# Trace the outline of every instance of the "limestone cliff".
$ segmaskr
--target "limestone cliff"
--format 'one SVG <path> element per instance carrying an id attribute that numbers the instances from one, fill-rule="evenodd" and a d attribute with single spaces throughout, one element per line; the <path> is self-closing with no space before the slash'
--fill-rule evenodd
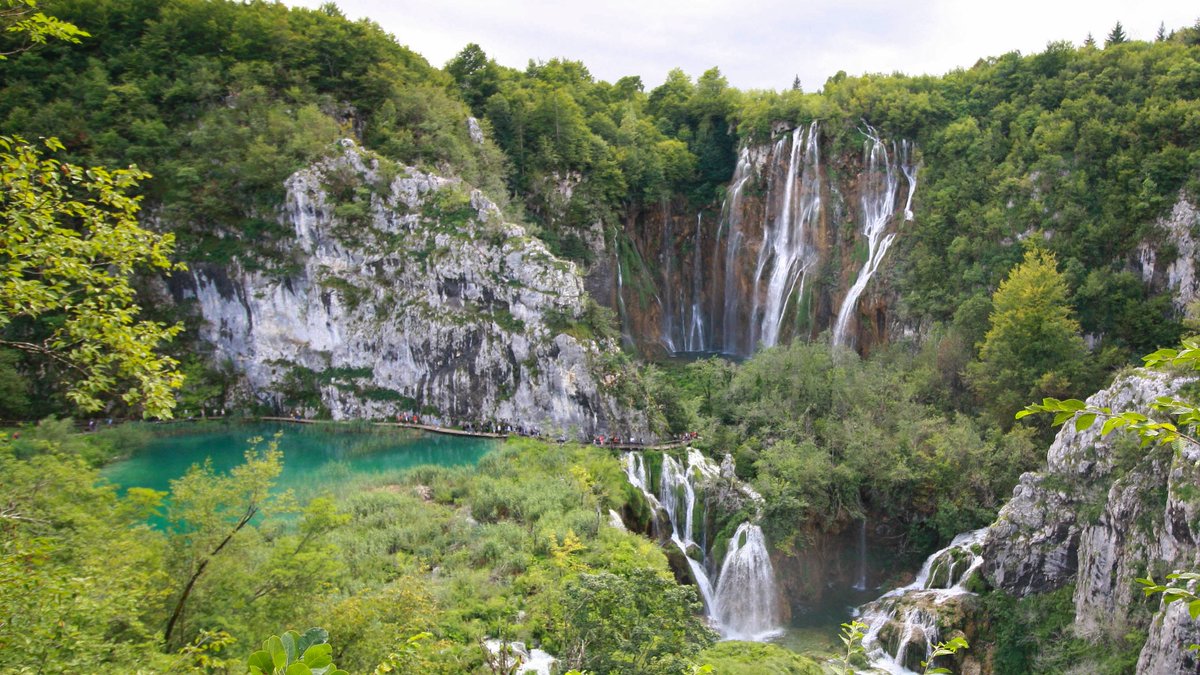
<path id="1" fill-rule="evenodd" d="M 278 408 L 290 397 L 305 399 L 308 414 L 327 411 L 334 419 L 387 417 L 404 410 L 419 410 L 444 420 L 492 420 L 541 425 L 548 432 L 583 434 L 598 432 L 647 433 L 645 414 L 629 410 L 636 379 L 621 363 L 614 340 L 595 338 L 586 316 L 587 296 L 577 268 L 552 256 L 540 241 L 505 219 L 484 196 L 457 181 L 390 164 L 344 140 L 340 152 L 289 177 L 280 221 L 291 229 L 291 265 L 283 270 L 255 271 L 247 265 L 193 266 L 190 283 L 176 291 L 182 300 L 194 299 L 204 322 L 200 336 L 213 347 L 217 361 L 229 360 L 240 375 L 244 394 Z"/>
<path id="2" fill-rule="evenodd" d="M 1074 581 L 1075 625 L 1076 634 L 1099 643 L 1149 623 L 1150 636 L 1142 653 L 1138 672 L 1153 673 L 1200 672 L 1194 653 L 1185 649 L 1187 644 L 1200 642 L 1200 626 L 1176 609 L 1164 610 L 1156 598 L 1148 607 L 1134 579 L 1149 574 L 1161 579 L 1165 573 L 1197 566 L 1197 536 L 1200 532 L 1200 449 L 1188 446 L 1143 449 L 1120 432 L 1101 437 L 1099 425 L 1081 432 L 1068 425 L 1060 431 L 1048 453 L 1048 465 L 1044 472 L 1025 474 L 984 541 L 985 574 L 994 586 L 1017 596 L 1050 591 Z M 1112 386 L 1089 399 L 1090 404 L 1118 410 L 1142 409 L 1156 397 L 1175 393 L 1187 380 L 1156 372 L 1139 371 L 1120 376 Z"/>

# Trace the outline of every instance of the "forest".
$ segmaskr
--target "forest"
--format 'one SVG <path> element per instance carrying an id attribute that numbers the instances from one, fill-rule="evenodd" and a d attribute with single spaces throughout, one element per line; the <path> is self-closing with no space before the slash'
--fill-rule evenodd
<path id="1" fill-rule="evenodd" d="M 0 672 L 246 672 L 273 639 L 313 627 L 328 672 L 511 673 L 510 654 L 486 647 L 489 639 L 535 646 L 582 673 L 869 673 L 868 654 L 837 642 L 838 620 L 807 644 L 729 641 L 704 614 L 711 604 L 686 568 L 700 556 L 710 568 L 739 545 L 738 522 L 760 527 L 796 618 L 850 581 L 848 536 L 872 523 L 871 545 L 887 549 L 870 576 L 881 590 L 909 583 L 924 557 L 995 521 L 1028 472 L 1047 472 L 1047 449 L 1071 442 L 1056 427 L 1083 410 L 1052 407 L 1136 378 L 1141 358 L 1200 333 L 1196 308 L 1155 275 L 1196 253 L 1167 240 L 1168 221 L 1200 196 L 1200 22 L 1139 42 L 1116 29 L 1101 43 L 1052 42 L 1037 54 L 1004 53 L 941 76 L 837 73 L 817 90 L 738 91 L 714 67 L 694 78 L 676 68 L 650 91 L 638 76 L 598 82 L 583 63 L 558 58 L 511 69 L 471 43 L 440 68 L 369 20 L 351 21 L 332 3 L 311 11 L 262 0 L 12 0 L 0 5 L 0 161 L 5 234 L 0 234 L 0 545 Z M 114 485 L 103 472 L 163 437 L 301 409 L 335 418 L 327 399 L 340 382 L 370 380 L 373 371 L 328 364 L 324 372 L 282 361 L 291 374 L 269 397 L 248 390 L 235 363 L 206 341 L 199 293 L 179 289 L 186 277 L 221 268 L 291 286 L 306 266 L 284 213 L 296 172 L 340 156 L 348 138 L 378 170 L 367 183 L 326 184 L 338 222 L 369 223 L 389 186 L 419 170 L 477 189 L 515 229 L 495 245 L 544 247 L 550 268 L 582 278 L 616 259 L 616 280 L 646 298 L 666 294 L 645 271 L 659 262 L 639 258 L 649 214 L 668 204 L 689 214 L 722 213 L 741 152 L 819 121 L 830 174 L 853 175 L 867 127 L 919 148 L 921 190 L 882 276 L 899 330 L 861 350 L 800 336 L 748 356 L 662 354 L 629 335 L 625 310 L 591 290 L 578 315 L 545 309 L 546 329 L 594 348 L 599 396 L 642 415 L 653 438 L 697 437 L 690 444 L 723 472 L 702 490 L 700 551 L 671 548 L 673 520 L 635 484 L 628 456 L 569 438 L 509 438 L 473 465 L 330 475 L 319 489 L 279 489 L 290 448 L 277 437 L 248 440 L 243 463 L 225 472 L 201 460 L 164 490 Z M 1023 595 L 974 568 L 958 583 L 980 599 L 940 635 L 970 635 L 971 646 L 929 664 L 960 669 L 972 657 L 992 672 L 1140 672 L 1159 596 L 1132 597 L 1124 630 L 1111 639 L 1077 632 L 1077 582 Z M 1080 489 L 1081 524 L 1117 521 L 1100 497 L 1128 477 L 1175 471 L 1142 492 L 1157 507 L 1179 503 L 1181 528 L 1196 530 L 1185 452 L 1113 436 L 1111 470 Z M 418 215 L 450 232 L 484 212 L 471 192 L 446 190 Z M 415 393 L 372 384 L 374 421 L 391 421 L 398 409 L 451 418 Z M 1194 383 L 1164 393 L 1182 401 L 1156 409 L 1190 428 Z M 535 323 L 514 304 L 487 315 L 514 335 Z M 1175 526 L 1146 509 L 1132 525 L 1149 535 Z M 650 482 L 662 486 L 671 449 L 647 458 Z M 537 377 L 545 364 L 532 357 L 514 367 L 514 380 Z M 1136 575 L 1160 578 L 1175 568 L 1146 557 Z M 333 278 L 327 290 L 371 302 L 371 294 Z M 1065 418 L 1013 417 L 1037 401 Z M 836 296 L 841 281 L 825 271 L 814 284 Z M 226 422 L 151 421 L 214 415 Z M 335 424 L 370 431 L 365 419 Z M 837 236 L 854 239 L 849 217 Z"/>

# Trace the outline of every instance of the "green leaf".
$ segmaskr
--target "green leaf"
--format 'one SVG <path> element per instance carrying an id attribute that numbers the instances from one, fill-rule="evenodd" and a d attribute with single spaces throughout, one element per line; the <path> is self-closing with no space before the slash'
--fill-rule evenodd
<path id="1" fill-rule="evenodd" d="M 305 652 L 311 645 L 328 643 L 328 631 L 319 627 L 312 627 L 305 631 L 299 642 L 298 648 L 301 653 Z"/>
<path id="2" fill-rule="evenodd" d="M 292 663 L 296 661 L 298 655 L 297 642 L 300 636 L 294 631 L 288 630 L 281 636 L 281 641 L 285 652 L 287 663 Z"/>
<path id="3" fill-rule="evenodd" d="M 1190 617 L 1194 620 L 1200 617 L 1200 599 L 1191 601 L 1188 605 L 1188 610 Z"/>
<path id="4" fill-rule="evenodd" d="M 273 635 L 268 639 L 264 645 L 271 658 L 274 668 L 281 670 L 285 668 L 288 664 L 287 655 L 284 647 L 281 638 Z"/>
<path id="5" fill-rule="evenodd" d="M 1037 413 L 1038 411 L 1027 408 L 1019 411 L 1015 414 L 1015 419 L 1019 420 L 1023 418 Z"/>
<path id="6" fill-rule="evenodd" d="M 251 654 L 247 661 L 247 665 L 251 668 L 257 668 L 265 672 L 273 672 L 274 666 L 270 654 L 266 651 L 259 650 Z"/>
<path id="7" fill-rule="evenodd" d="M 305 651 L 301 659 L 306 664 L 311 668 L 324 668 L 332 663 L 332 647 L 328 644 L 314 644 Z"/>
<path id="8" fill-rule="evenodd" d="M 1077 399 L 1068 399 L 1061 402 L 1062 407 L 1064 410 L 1068 410 L 1078 412 L 1086 409 L 1086 403 Z"/>
<path id="9" fill-rule="evenodd" d="M 306 665 L 300 662 L 296 662 L 288 666 L 284 672 L 287 675 L 313 675 L 312 670 Z"/>
<path id="10" fill-rule="evenodd" d="M 1075 420 L 1075 429 L 1080 432 L 1088 429 L 1093 426 L 1097 417 L 1096 413 L 1085 413 L 1078 416 Z"/>
<path id="11" fill-rule="evenodd" d="M 1055 426 L 1060 426 L 1073 417 L 1075 413 L 1070 411 L 1064 411 L 1056 414 L 1053 420 L 1052 424 Z"/>

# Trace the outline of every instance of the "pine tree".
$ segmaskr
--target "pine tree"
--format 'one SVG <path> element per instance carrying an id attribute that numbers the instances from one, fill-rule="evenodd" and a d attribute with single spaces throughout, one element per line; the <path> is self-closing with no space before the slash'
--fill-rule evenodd
<path id="1" fill-rule="evenodd" d="M 800 78 L 797 74 L 794 79 L 792 86 L 792 90 L 797 91 L 802 91 L 802 87 Z"/>
<path id="2" fill-rule="evenodd" d="M 1108 35 L 1105 42 L 1105 46 L 1108 47 L 1117 44 L 1123 43 L 1127 41 L 1127 37 L 1123 29 L 1122 24 L 1118 21 Z"/>
<path id="3" fill-rule="evenodd" d="M 1167 36 L 1165 29 L 1165 22 L 1160 22 L 1160 26 L 1157 32 L 1156 37 L 1156 42 L 1161 42 L 1165 40 Z"/>
<path id="4" fill-rule="evenodd" d="M 1094 38 L 1090 32 L 1086 36 L 1084 43 L 1084 48 L 1094 48 L 1096 45 Z"/>

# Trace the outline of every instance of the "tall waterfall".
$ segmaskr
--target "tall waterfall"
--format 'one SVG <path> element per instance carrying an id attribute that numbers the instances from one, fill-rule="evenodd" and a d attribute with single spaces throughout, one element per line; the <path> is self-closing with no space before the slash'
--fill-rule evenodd
<path id="1" fill-rule="evenodd" d="M 847 331 L 850 319 L 857 309 L 858 299 L 879 266 L 895 238 L 896 233 L 888 233 L 887 228 L 895 211 L 899 174 L 904 175 L 909 187 L 904 210 L 906 219 L 912 219 L 911 201 L 916 189 L 916 169 L 912 164 L 910 143 L 904 141 L 898 149 L 894 144 L 891 158 L 885 144 L 869 126 L 864 144 L 864 161 L 865 171 L 860 180 L 862 233 L 867 238 L 868 250 L 867 258 L 844 299 L 836 319 L 832 339 L 833 345 L 847 345 Z"/>
<path id="2" fill-rule="evenodd" d="M 978 550 L 989 528 L 984 528 L 959 535 L 947 546 L 927 558 L 916 578 L 911 584 L 891 591 L 861 608 L 861 619 L 869 625 L 863 644 L 874 668 L 898 675 L 907 675 L 913 672 L 919 663 L 929 659 L 934 645 L 940 641 L 936 608 L 952 598 L 970 593 L 966 586 L 973 573 L 981 567 L 984 561 Z"/>
<path id="3" fill-rule="evenodd" d="M 749 149 L 744 147 L 740 152 L 730 188 L 722 208 L 722 219 L 717 238 L 719 243 L 721 236 L 721 232 L 725 233 L 724 287 L 722 311 L 723 333 L 722 350 L 728 353 L 740 353 L 737 337 L 739 296 L 738 289 L 738 255 L 744 239 L 742 228 L 743 199 L 745 185 L 752 176 L 755 165 Z M 746 351 L 750 351 L 753 345 L 746 345 Z"/>
<path id="4" fill-rule="evenodd" d="M 708 555 L 707 533 L 705 526 L 707 505 L 697 497 L 723 478 L 723 469 L 694 449 L 689 448 L 686 465 L 664 452 L 657 494 L 652 490 L 643 452 L 631 452 L 624 455 L 625 472 L 631 484 L 641 491 L 652 508 L 665 512 L 671 526 L 670 541 L 682 552 L 690 567 L 711 620 L 724 639 L 763 640 L 779 633 L 778 612 L 773 569 L 763 533 L 758 526 L 748 521 L 741 524 L 729 543 L 714 586 L 713 575 L 716 571 Z"/>
<path id="5" fill-rule="evenodd" d="M 690 311 L 691 315 L 685 340 L 685 350 L 692 352 L 707 351 L 709 348 L 705 332 L 705 320 L 703 308 L 703 255 L 702 222 L 701 214 L 697 213 L 692 264 L 692 301 Z"/>
<path id="6" fill-rule="evenodd" d="M 807 271 L 816 259 L 815 251 L 809 239 L 819 217 L 820 202 L 819 127 L 814 120 L 807 129 L 797 128 L 793 131 L 780 211 L 767 228 L 759 254 L 754 283 L 754 310 L 751 316 L 759 321 L 755 343 L 770 347 L 777 344 L 784 314 L 798 282 L 802 296 Z M 763 272 L 768 266 L 770 270 L 765 289 L 759 290 Z"/>
<path id="7" fill-rule="evenodd" d="M 663 228 L 662 235 L 663 266 L 662 270 L 663 280 L 663 292 L 659 302 L 662 313 L 662 338 L 664 345 L 668 351 L 673 353 L 678 351 L 675 335 L 676 323 L 672 276 L 675 263 L 674 230 L 668 202 L 664 200 L 662 207 Z"/>

